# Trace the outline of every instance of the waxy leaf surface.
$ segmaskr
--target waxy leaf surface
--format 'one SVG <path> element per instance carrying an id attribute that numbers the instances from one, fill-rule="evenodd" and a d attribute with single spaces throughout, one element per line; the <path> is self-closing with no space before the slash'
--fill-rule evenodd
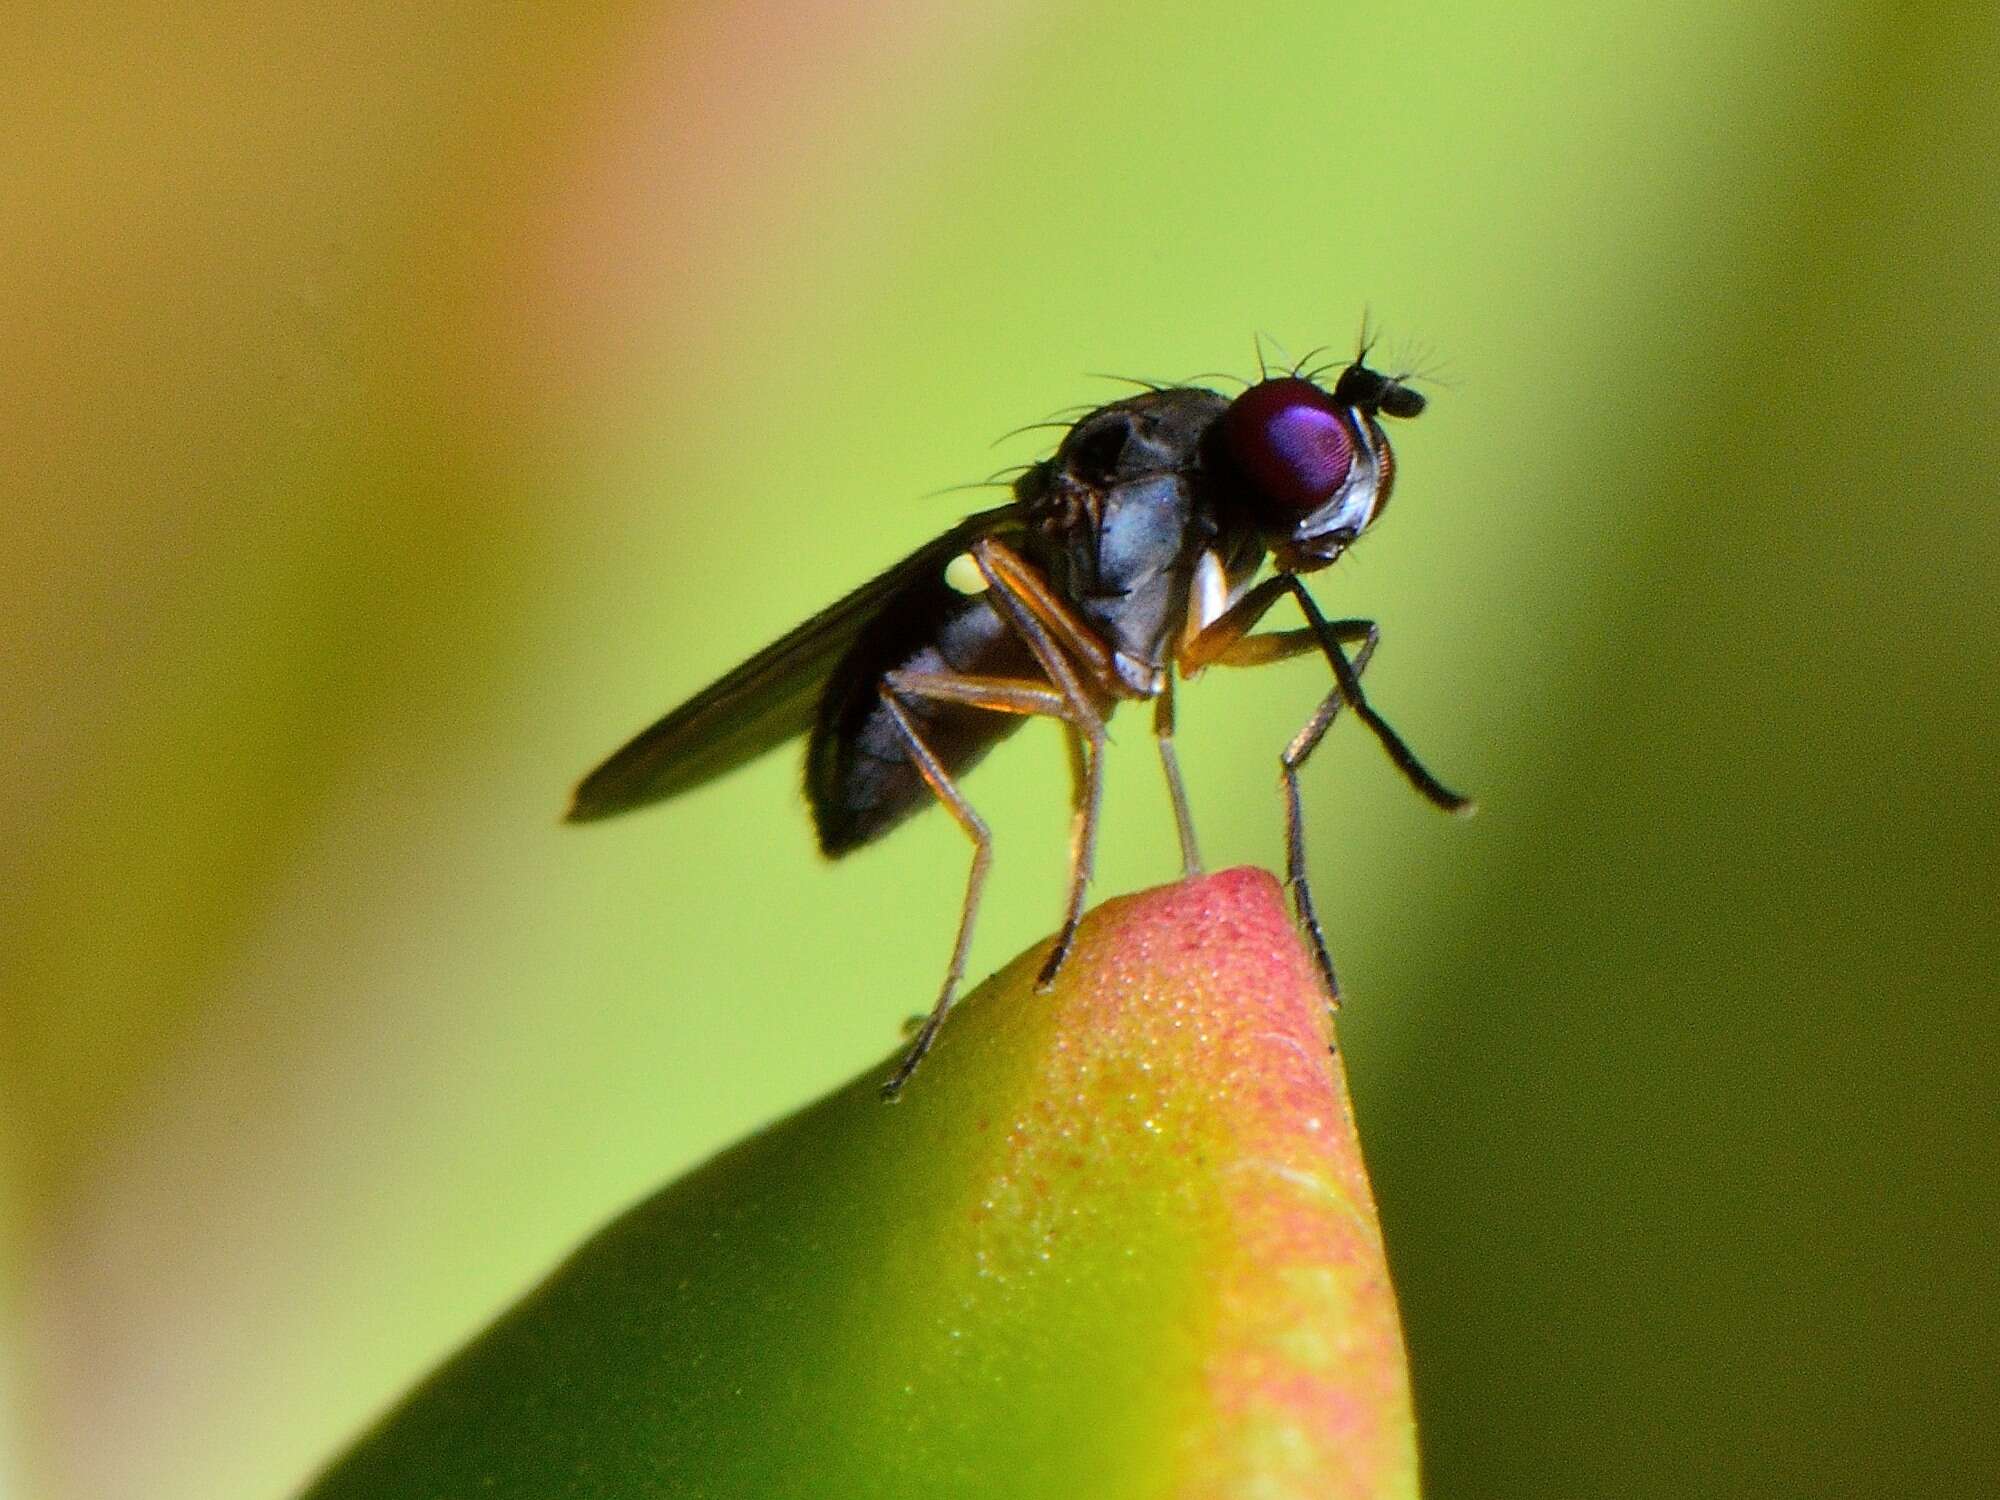
<path id="1" fill-rule="evenodd" d="M 1269 875 L 1235 870 L 1110 901 L 1091 914 L 1053 991 L 1034 993 L 1038 947 L 969 996 L 898 1104 L 877 1097 L 887 1064 L 717 1157 L 616 1220 L 406 1399 L 319 1480 L 310 1500 L 661 1496 L 1250 1497 L 1277 1500 L 1415 1495 L 1415 1444 L 1400 1331 L 1376 1219 L 1318 986 Z"/>

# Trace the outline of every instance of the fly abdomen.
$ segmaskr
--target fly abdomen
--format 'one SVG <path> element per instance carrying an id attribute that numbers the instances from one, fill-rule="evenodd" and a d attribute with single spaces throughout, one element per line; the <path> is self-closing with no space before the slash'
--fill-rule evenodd
<path id="1" fill-rule="evenodd" d="M 821 850 L 834 858 L 877 838 L 936 799 L 911 758 L 908 745 L 881 699 L 880 686 L 889 671 L 1040 677 L 1031 654 L 982 597 L 962 595 L 939 578 L 934 588 L 914 589 L 863 634 L 829 678 L 806 754 L 806 786 Z M 947 771 L 955 776 L 973 766 L 994 745 L 1021 725 L 1022 716 L 921 698 L 903 700 L 903 712 Z"/>

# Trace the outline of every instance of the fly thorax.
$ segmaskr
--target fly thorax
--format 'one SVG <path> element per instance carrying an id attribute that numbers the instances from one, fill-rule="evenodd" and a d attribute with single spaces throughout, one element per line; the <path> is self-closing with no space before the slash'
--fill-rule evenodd
<path id="1" fill-rule="evenodd" d="M 1184 604 L 1191 540 L 1191 500 L 1187 485 L 1178 475 L 1164 474 L 1124 480 L 1105 491 L 1094 540 L 1095 576 L 1090 591 L 1078 604 L 1117 654 L 1135 663 L 1131 670 L 1149 686 L 1156 668 L 1165 660 Z M 1121 666 L 1120 675 L 1129 689 L 1150 696 L 1153 690 Z"/>

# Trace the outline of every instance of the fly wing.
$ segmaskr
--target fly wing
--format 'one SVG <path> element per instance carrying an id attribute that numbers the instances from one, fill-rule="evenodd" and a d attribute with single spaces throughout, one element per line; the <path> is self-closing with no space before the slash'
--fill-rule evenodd
<path id="1" fill-rule="evenodd" d="M 976 540 L 1019 528 L 1018 510 L 1010 505 L 972 515 L 773 643 L 637 735 L 584 778 L 575 791 L 567 821 L 591 821 L 677 795 L 739 767 L 812 728 L 821 687 L 862 630 L 901 590 L 938 572 Z"/>

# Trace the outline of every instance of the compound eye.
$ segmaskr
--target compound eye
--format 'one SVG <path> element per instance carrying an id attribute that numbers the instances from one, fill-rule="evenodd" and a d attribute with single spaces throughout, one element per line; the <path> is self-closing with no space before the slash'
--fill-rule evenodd
<path id="1" fill-rule="evenodd" d="M 1345 484 L 1354 459 L 1353 441 L 1346 422 L 1331 396 L 1307 380 L 1289 377 L 1264 381 L 1251 387 L 1233 401 L 1220 420 L 1225 449 L 1252 486 L 1256 501 L 1268 512 L 1259 519 L 1274 529 L 1287 529 L 1325 504 Z"/>

